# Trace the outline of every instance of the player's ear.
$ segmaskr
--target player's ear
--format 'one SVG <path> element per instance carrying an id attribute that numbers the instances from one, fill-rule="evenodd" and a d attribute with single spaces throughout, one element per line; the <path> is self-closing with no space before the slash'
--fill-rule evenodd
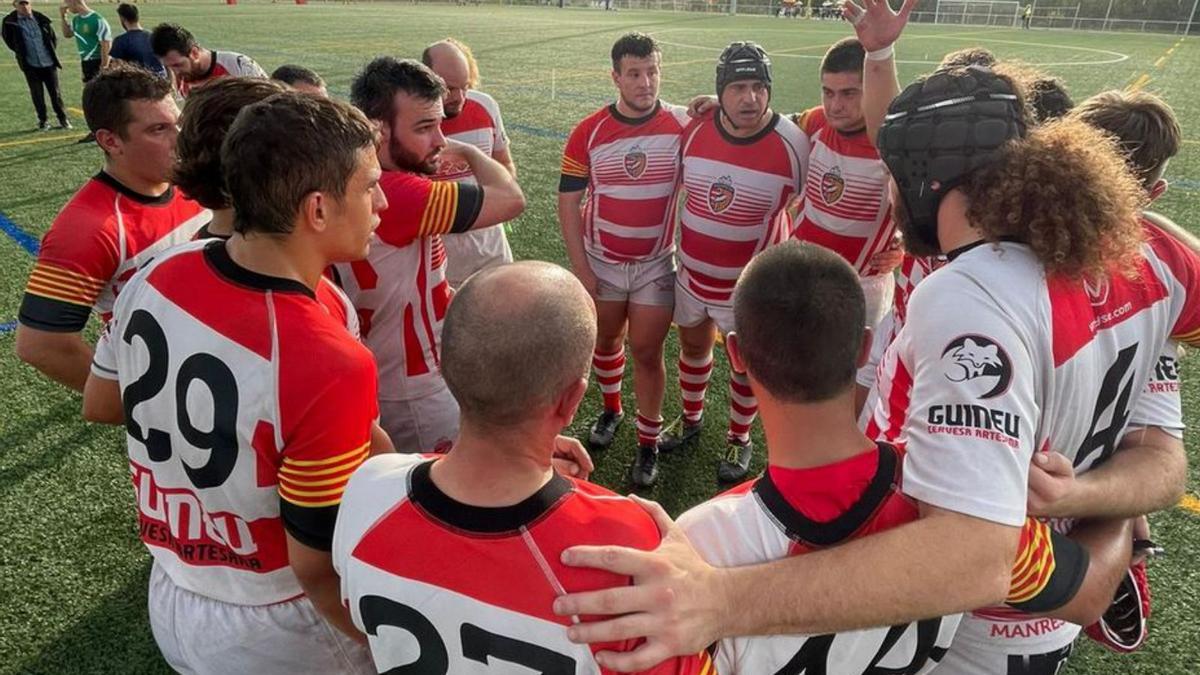
<path id="1" fill-rule="evenodd" d="M 873 341 L 873 329 L 869 326 L 864 328 L 862 336 L 862 342 L 860 346 L 859 353 L 856 362 L 856 368 L 862 368 L 869 360 Z"/>
<path id="2" fill-rule="evenodd" d="M 581 377 L 563 389 L 555 404 L 555 413 L 563 423 L 564 427 L 571 423 L 588 389 L 588 377 Z"/>
<path id="3" fill-rule="evenodd" d="M 315 232 L 324 232 L 328 227 L 330 201 L 328 196 L 319 191 L 314 191 L 305 195 L 301 202 L 300 211 L 304 223 Z"/>
<path id="4" fill-rule="evenodd" d="M 740 348 L 736 332 L 731 332 L 726 335 L 725 341 L 727 353 L 729 358 L 730 366 L 735 372 L 743 374 L 747 372 L 744 362 L 740 353 Z"/>
<path id="5" fill-rule="evenodd" d="M 95 131 L 96 143 L 107 155 L 112 156 L 119 155 L 122 148 L 120 136 L 116 133 L 107 129 L 100 129 Z"/>

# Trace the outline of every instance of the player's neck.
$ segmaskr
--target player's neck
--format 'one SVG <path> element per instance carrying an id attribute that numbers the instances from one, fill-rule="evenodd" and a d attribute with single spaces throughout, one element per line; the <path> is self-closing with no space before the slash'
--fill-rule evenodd
<path id="1" fill-rule="evenodd" d="M 232 208 L 212 209 L 212 219 L 209 224 L 207 230 L 211 235 L 221 237 L 228 237 L 234 235 L 234 228 L 233 228 L 235 212 Z"/>
<path id="2" fill-rule="evenodd" d="M 498 434 L 493 430 L 473 429 L 465 419 L 458 438 L 450 452 L 431 469 L 431 479 L 440 490 L 456 501 L 474 506 L 489 507 L 512 506 L 530 497 L 549 481 L 553 473 L 551 461 L 554 444 L 554 436 L 536 439 L 522 434 Z"/>
<path id="3" fill-rule="evenodd" d="M 774 116 L 772 108 L 767 108 L 764 113 L 754 125 L 745 127 L 735 127 L 734 124 L 726 114 L 722 111 L 717 115 L 717 122 L 728 135 L 735 138 L 749 138 L 754 136 L 759 133 L 770 123 Z"/>
<path id="4" fill-rule="evenodd" d="M 139 176 L 136 172 L 109 159 L 105 161 L 104 172 L 128 189 L 141 195 L 152 197 L 158 197 L 167 191 L 170 187 L 170 182 L 164 181 L 148 180 Z"/>
<path id="5" fill-rule="evenodd" d="M 633 108 L 627 104 L 623 97 L 617 96 L 616 108 L 619 113 L 627 119 L 640 120 L 649 116 L 654 110 L 653 106 L 650 110 L 638 110 Z"/>
<path id="6" fill-rule="evenodd" d="M 321 275 L 330 262 L 299 240 L 295 233 L 284 236 L 271 236 L 260 233 L 234 234 L 226 244 L 229 255 L 236 264 L 246 269 L 263 275 L 296 281 L 315 291 L 319 284 Z"/>
<path id="7" fill-rule="evenodd" d="M 767 442 L 769 464 L 784 468 L 810 468 L 835 463 L 860 454 L 871 446 L 871 442 L 859 429 L 854 412 L 854 390 L 852 386 L 848 391 L 831 400 L 816 403 L 794 404 L 780 402 L 763 396 L 759 397 L 760 413 Z"/>
<path id="8" fill-rule="evenodd" d="M 938 209 L 937 216 L 937 234 L 940 247 L 945 254 L 973 244 L 984 239 L 983 233 L 971 224 L 967 216 L 968 202 L 961 190 L 950 190 L 944 198 Z"/>

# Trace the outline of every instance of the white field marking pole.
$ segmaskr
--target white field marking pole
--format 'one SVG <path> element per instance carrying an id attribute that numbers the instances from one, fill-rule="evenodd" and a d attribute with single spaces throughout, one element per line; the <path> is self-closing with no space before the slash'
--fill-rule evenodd
<path id="1" fill-rule="evenodd" d="M 552 79 L 551 96 L 551 100 L 554 100 L 556 96 L 556 69 L 552 69 Z"/>
<path id="2" fill-rule="evenodd" d="M 1194 0 L 1193 5 L 1189 19 L 1186 28 L 1185 32 L 1185 36 L 1190 35 L 1193 22 L 1194 22 L 1197 10 L 1197 6 L 1200 5 L 1200 0 Z"/>

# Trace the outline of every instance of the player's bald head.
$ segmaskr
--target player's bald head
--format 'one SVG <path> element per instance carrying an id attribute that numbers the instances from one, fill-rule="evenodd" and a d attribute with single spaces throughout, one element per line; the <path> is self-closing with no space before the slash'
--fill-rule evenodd
<path id="1" fill-rule="evenodd" d="M 453 68 L 459 68 L 465 73 L 469 71 L 469 62 L 464 52 L 458 46 L 447 40 L 443 40 L 431 44 L 422 52 L 422 62 L 440 75 L 440 69 Z"/>
<path id="2" fill-rule="evenodd" d="M 463 285 L 450 305 L 442 330 L 442 372 L 451 392 L 458 401 L 464 420 L 491 427 L 516 426 L 526 421 L 540 408 L 554 403 L 565 390 L 587 375 L 596 334 L 596 320 L 593 302 L 577 279 L 563 268 L 544 262 L 527 261 L 492 268 L 475 274 Z"/>

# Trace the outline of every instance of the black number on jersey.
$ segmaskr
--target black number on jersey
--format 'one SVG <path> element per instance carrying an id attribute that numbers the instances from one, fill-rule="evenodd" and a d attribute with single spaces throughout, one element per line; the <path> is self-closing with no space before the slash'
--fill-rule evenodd
<path id="1" fill-rule="evenodd" d="M 415 641 L 419 649 L 416 659 L 385 671 L 384 675 L 447 675 L 450 671 L 449 658 L 445 642 L 431 621 L 415 609 L 405 604 L 379 596 L 367 595 L 358 602 L 364 628 L 369 636 L 377 636 L 379 627 L 388 626 L 407 631 Z M 573 658 L 530 643 L 492 633 L 465 621 L 460 627 L 460 637 L 464 658 L 488 665 L 490 659 L 523 666 L 543 675 L 569 675 L 576 672 L 576 663 Z"/>
<path id="2" fill-rule="evenodd" d="M 917 644 L 911 661 L 907 666 L 899 668 L 886 668 L 878 665 L 892 649 L 912 624 L 901 624 L 890 627 L 874 657 L 862 675 L 912 675 L 921 671 L 931 662 L 938 663 L 946 655 L 946 649 L 934 646 L 941 627 L 941 617 L 917 622 Z M 836 635 L 829 634 L 808 638 L 799 651 L 774 675 L 825 675 L 830 671 L 829 654 Z M 839 671 L 835 663 L 832 670 Z"/>
<path id="3" fill-rule="evenodd" d="M 1131 369 L 1138 347 L 1136 343 L 1121 350 L 1105 374 L 1093 413 L 1090 429 L 1087 436 L 1076 452 L 1074 465 L 1077 469 L 1099 452 L 1090 466 L 1098 466 L 1108 459 L 1114 451 L 1130 415 L 1129 402 L 1133 392 L 1134 378 Z M 1106 412 L 1110 413 L 1106 427 L 1098 429 Z"/>
<path id="4" fill-rule="evenodd" d="M 213 355 L 201 353 L 188 357 L 181 365 L 175 380 L 176 424 L 183 437 L 195 448 L 210 451 L 208 462 L 199 467 L 193 467 L 182 461 L 186 474 L 197 489 L 222 485 L 233 471 L 238 455 L 236 428 L 239 398 L 236 379 L 228 366 Z M 127 429 L 130 436 L 145 445 L 150 459 L 157 462 L 168 461 L 173 455 L 170 433 L 152 428 L 144 430 L 134 417 L 133 412 L 138 405 L 155 397 L 166 387 L 169 376 L 169 348 L 163 329 L 150 313 L 144 310 L 136 310 L 131 316 L 122 338 L 128 344 L 140 337 L 150 358 L 147 370 L 123 390 L 122 397 Z M 187 409 L 188 392 L 195 381 L 205 384 L 212 401 L 213 411 L 213 427 L 207 431 L 196 428 Z"/>
<path id="5" fill-rule="evenodd" d="M 1065 666 L 1072 652 L 1073 643 L 1062 648 L 1048 653 L 1031 655 L 1008 655 L 1007 660 L 1007 666 L 1006 675 L 1057 675 Z"/>

